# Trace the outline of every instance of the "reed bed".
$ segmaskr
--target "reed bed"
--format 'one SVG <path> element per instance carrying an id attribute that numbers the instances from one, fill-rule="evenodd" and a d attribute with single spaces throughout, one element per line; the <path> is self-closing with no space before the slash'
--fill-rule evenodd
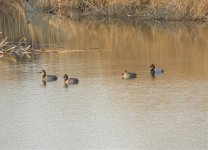
<path id="1" fill-rule="evenodd" d="M 80 11 L 83 15 L 88 16 L 106 16 L 123 18 L 133 18 L 142 19 L 149 20 L 147 19 L 166 20 L 195 20 L 208 21 L 208 0 L 51 0 L 51 6 L 56 14 L 69 16 L 72 10 L 76 9 Z"/>

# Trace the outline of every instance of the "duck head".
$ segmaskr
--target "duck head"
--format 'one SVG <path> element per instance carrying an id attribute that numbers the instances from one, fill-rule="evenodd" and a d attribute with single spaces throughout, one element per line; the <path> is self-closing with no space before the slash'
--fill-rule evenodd
<path id="1" fill-rule="evenodd" d="M 151 69 L 155 69 L 155 65 L 153 64 L 151 64 L 150 67 Z"/>
<path id="2" fill-rule="evenodd" d="M 67 81 L 68 79 L 68 75 L 66 73 L 63 78 L 64 78 L 64 81 Z"/>
<path id="3" fill-rule="evenodd" d="M 124 73 L 121 73 L 122 77 L 126 72 L 127 74 L 127 70 L 125 70 Z"/>
<path id="4" fill-rule="evenodd" d="M 68 88 L 69 82 L 69 80 L 67 79 L 69 79 L 67 74 L 65 74 L 63 78 L 64 78 L 64 84 L 65 88 Z"/>
<path id="5" fill-rule="evenodd" d="M 46 71 L 44 70 L 40 71 L 42 72 L 38 72 L 42 74 L 42 78 L 45 78 L 46 76 Z"/>

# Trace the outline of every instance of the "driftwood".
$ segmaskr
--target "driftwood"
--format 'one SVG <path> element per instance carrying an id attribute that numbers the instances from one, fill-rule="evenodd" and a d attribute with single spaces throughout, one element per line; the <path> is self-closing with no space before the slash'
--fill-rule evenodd
<path id="1" fill-rule="evenodd" d="M 29 55 L 33 52 L 32 51 L 31 45 L 28 45 L 26 41 L 27 41 L 26 38 L 23 38 L 19 40 L 20 41 L 15 44 L 10 44 L 12 43 L 8 42 L 8 37 L 4 38 L 0 43 L 0 58 L 6 56 L 6 57 L 23 58 L 23 56 L 25 56 L 29 59 L 31 59 L 31 55 Z"/>

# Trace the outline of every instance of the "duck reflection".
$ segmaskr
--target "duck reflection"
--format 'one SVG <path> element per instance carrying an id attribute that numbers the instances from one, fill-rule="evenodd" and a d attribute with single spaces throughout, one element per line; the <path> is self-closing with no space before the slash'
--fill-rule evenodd
<path id="1" fill-rule="evenodd" d="M 44 88 L 45 86 L 46 88 L 46 81 L 44 80 L 42 80 Z"/>
<path id="2" fill-rule="evenodd" d="M 69 85 L 65 83 L 64 82 L 64 87 L 67 88 L 69 87 Z"/>

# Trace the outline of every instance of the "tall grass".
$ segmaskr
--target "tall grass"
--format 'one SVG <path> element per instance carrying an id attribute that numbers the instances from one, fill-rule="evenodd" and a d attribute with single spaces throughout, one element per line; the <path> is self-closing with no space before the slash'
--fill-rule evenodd
<path id="1" fill-rule="evenodd" d="M 81 11 L 83 15 L 94 16 L 104 16 L 119 17 L 134 18 L 143 19 L 172 20 L 199 20 L 208 21 L 208 0 L 52 0 L 51 5 L 57 14 L 62 15 L 69 15 L 72 9 L 77 9 Z"/>

